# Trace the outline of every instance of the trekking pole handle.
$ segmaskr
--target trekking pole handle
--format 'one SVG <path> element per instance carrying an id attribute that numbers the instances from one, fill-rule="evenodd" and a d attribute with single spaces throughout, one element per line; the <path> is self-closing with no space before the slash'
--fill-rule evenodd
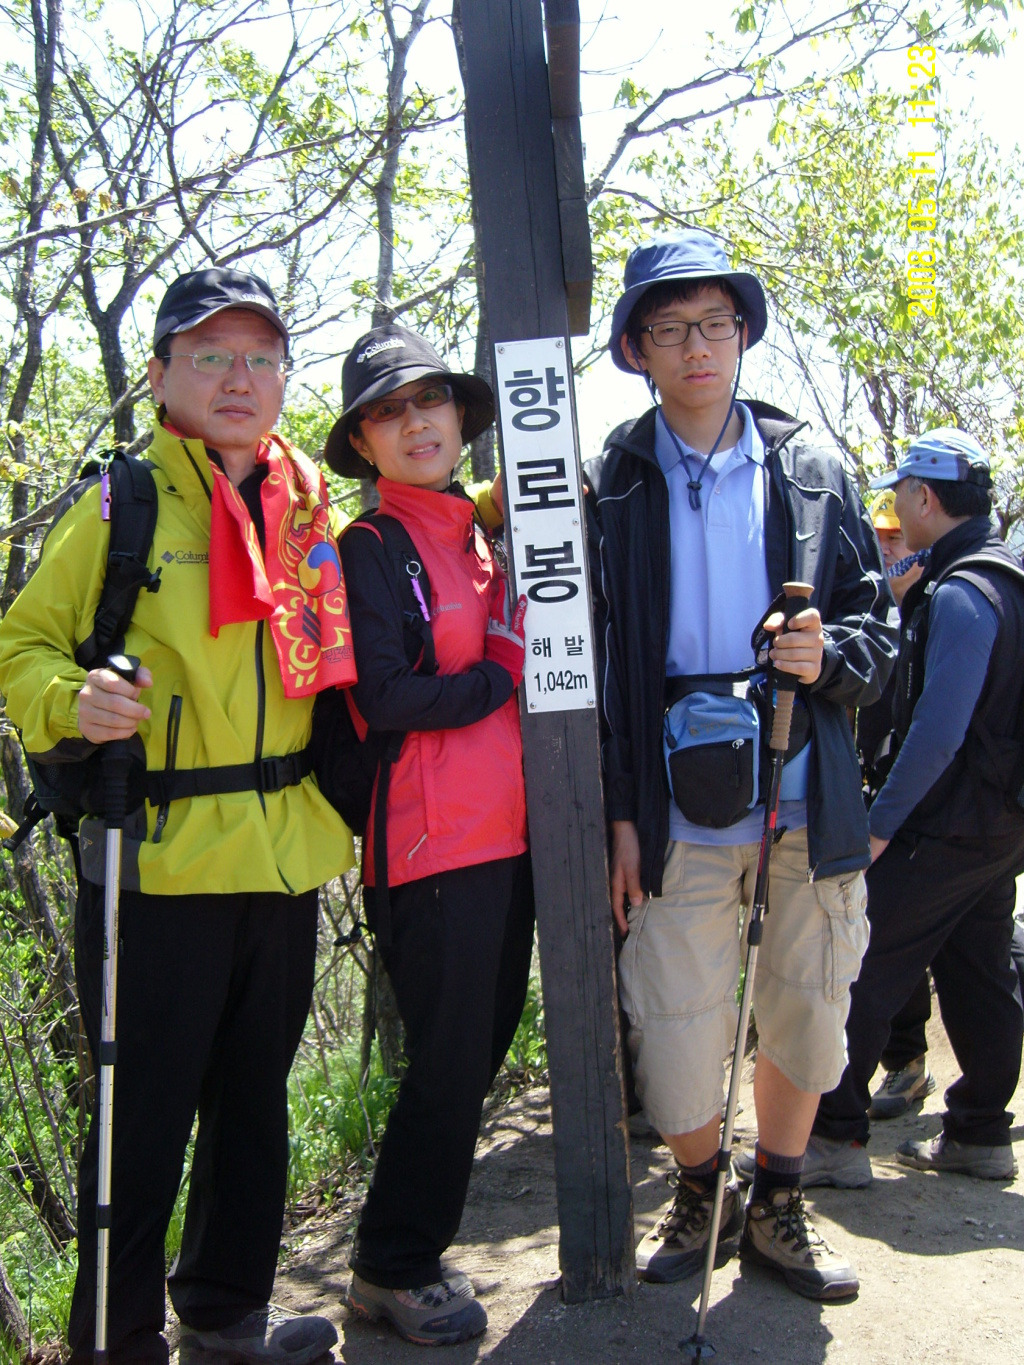
<path id="1" fill-rule="evenodd" d="M 141 661 L 138 657 L 121 654 L 110 655 L 105 666 L 127 681 L 134 684 L 138 669 L 141 665 Z"/>
<path id="2" fill-rule="evenodd" d="M 773 670 L 775 689 L 775 703 L 772 729 L 768 748 L 777 752 L 784 752 L 788 747 L 794 701 L 798 680 L 795 675 Z M 785 582 L 782 587 L 786 598 L 784 605 L 784 631 L 795 615 L 804 609 L 813 592 L 813 585 L 801 582 Z"/>
<path id="3" fill-rule="evenodd" d="M 102 764 L 104 784 L 105 821 L 107 828 L 121 828 L 126 814 L 129 765 L 128 743 L 124 740 L 111 740 L 103 746 Z M 126 681 L 134 684 L 141 662 L 139 658 L 122 654 L 109 656 L 106 666 Z"/>

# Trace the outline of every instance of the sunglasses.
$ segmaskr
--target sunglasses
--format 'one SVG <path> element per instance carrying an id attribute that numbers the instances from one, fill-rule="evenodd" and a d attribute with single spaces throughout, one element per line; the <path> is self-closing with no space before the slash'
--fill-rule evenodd
<path id="1" fill-rule="evenodd" d="M 358 411 L 359 418 L 375 424 L 382 424 L 395 420 L 404 414 L 409 403 L 419 410 L 426 410 L 442 406 L 453 400 L 454 394 L 452 386 L 444 382 L 436 382 L 425 386 L 414 394 L 402 397 L 392 395 L 365 404 Z"/>

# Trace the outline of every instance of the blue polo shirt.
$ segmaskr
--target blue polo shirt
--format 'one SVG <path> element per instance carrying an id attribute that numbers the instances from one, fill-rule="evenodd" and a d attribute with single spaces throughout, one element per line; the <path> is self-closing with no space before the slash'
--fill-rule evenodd
<path id="1" fill-rule="evenodd" d="M 700 510 L 691 509 L 687 483 L 698 474 L 706 458 L 677 436 L 673 441 L 661 410 L 656 421 L 655 454 L 668 485 L 671 540 L 670 622 L 665 671 L 668 677 L 739 671 L 755 663 L 749 637 L 773 600 L 766 569 L 764 447 L 747 407 L 736 404 L 744 424 L 736 446 L 716 453 L 702 478 Z M 733 845 L 759 841 L 763 824 L 763 805 L 756 808 L 736 824 L 722 830 L 690 824 L 672 801 L 670 805 L 670 836 L 673 840 L 714 845 Z M 786 794 L 801 798 L 780 802 L 778 823 L 792 829 L 806 826 L 806 752 L 786 766 Z"/>

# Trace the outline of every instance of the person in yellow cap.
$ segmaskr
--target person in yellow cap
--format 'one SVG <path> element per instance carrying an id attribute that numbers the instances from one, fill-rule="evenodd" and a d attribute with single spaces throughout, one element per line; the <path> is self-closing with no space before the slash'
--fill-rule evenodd
<path id="1" fill-rule="evenodd" d="M 905 1113 L 912 1103 L 934 1092 L 935 1082 L 927 1066 L 926 1026 L 931 1014 L 930 982 L 926 971 L 906 1004 L 892 1020 L 889 1039 L 881 1060 L 886 1075 L 873 1094 L 867 1116 L 873 1120 L 892 1119 Z M 896 605 L 893 611 L 894 624 L 899 624 L 898 608 L 906 592 L 923 574 L 922 554 L 909 552 L 895 508 L 895 488 L 885 488 L 878 492 L 870 504 L 869 513 L 878 538 L 889 583 Z M 858 709 L 856 724 L 856 744 L 865 777 L 865 792 L 869 803 L 881 785 L 891 764 L 892 708 L 895 679 L 894 673 L 876 704 Z"/>
<path id="2" fill-rule="evenodd" d="M 895 489 L 888 488 L 879 492 L 870 505 L 869 512 L 881 549 L 890 589 L 898 607 L 907 589 L 922 575 L 922 552 L 910 554 L 895 509 Z M 911 561 L 904 566 L 905 559 Z"/>

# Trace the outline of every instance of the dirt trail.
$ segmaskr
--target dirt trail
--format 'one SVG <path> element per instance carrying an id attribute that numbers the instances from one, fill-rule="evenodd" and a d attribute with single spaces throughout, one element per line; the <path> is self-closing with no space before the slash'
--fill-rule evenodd
<path id="1" fill-rule="evenodd" d="M 871 1148 L 875 1181 L 866 1191 L 810 1190 L 818 1228 L 856 1264 L 863 1288 L 852 1303 L 821 1305 L 799 1298 L 769 1273 L 731 1261 L 715 1274 L 707 1331 L 718 1361 L 845 1365 L 978 1365 L 1019 1365 L 1024 1353 L 1024 1175 L 1011 1186 L 907 1170 L 896 1163 L 893 1150 L 906 1136 L 930 1136 L 939 1131 L 943 1089 L 959 1074 L 940 1023 L 932 1022 L 930 1063 L 939 1086 L 917 1114 L 875 1126 Z M 450 1262 L 470 1274 L 491 1321 L 487 1333 L 477 1341 L 444 1351 L 450 1365 L 489 1360 L 498 1365 L 654 1365 L 683 1359 L 677 1344 L 694 1330 L 701 1278 L 670 1286 L 639 1285 L 629 1297 L 568 1308 L 560 1301 L 550 1116 L 546 1091 L 530 1091 L 489 1119 L 482 1135 L 466 1213 Z M 344 1212 L 294 1232 L 274 1291 L 277 1301 L 329 1315 L 340 1331 L 334 1360 L 356 1365 L 424 1360 L 423 1349 L 404 1344 L 390 1329 L 351 1321 L 342 1306 L 352 1214 Z M 669 1195 L 664 1180 L 671 1163 L 665 1148 L 634 1141 L 632 1159 L 637 1237 L 651 1226 Z M 749 1144 L 753 1111 L 747 1076 L 736 1129 Z M 1021 1159 L 1024 1123 L 1012 1132 Z M 1024 1085 L 1015 1096 L 1017 1115 L 1024 1115 Z"/>

